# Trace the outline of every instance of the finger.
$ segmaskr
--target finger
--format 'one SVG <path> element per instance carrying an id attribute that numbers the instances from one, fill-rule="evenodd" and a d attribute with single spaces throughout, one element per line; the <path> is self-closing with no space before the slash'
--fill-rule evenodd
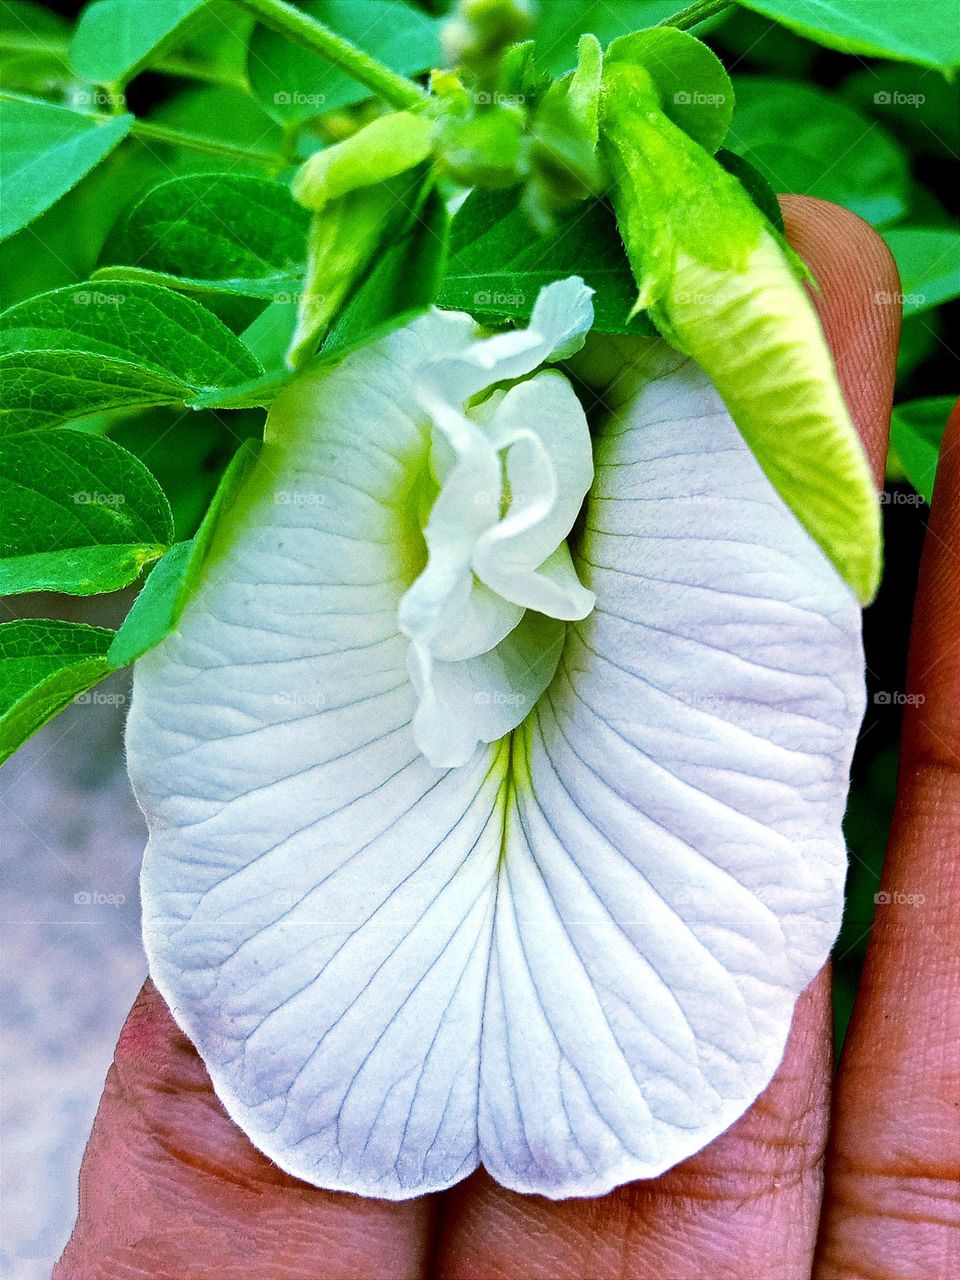
<path id="1" fill-rule="evenodd" d="M 818 1280 L 851 1280 L 856 1277 L 932 1280 L 960 1271 L 960 710 L 960 405 L 944 438 L 913 623 L 898 796 L 879 898 L 861 985 L 841 1065 L 828 1165 L 827 1195 L 816 1273 Z"/>
<path id="2" fill-rule="evenodd" d="M 175 1024 L 161 997 L 149 981 L 141 992 L 123 1028 L 81 1171 L 79 1221 L 52 1280 L 267 1280 L 415 1280 L 425 1274 L 432 1200 L 392 1203 L 321 1191 L 286 1175 L 258 1152 L 227 1116 L 213 1093 L 203 1062 Z"/>
<path id="3" fill-rule="evenodd" d="M 700 1154 L 655 1180 L 630 1184 L 601 1199 L 557 1202 L 512 1194 L 481 1173 L 446 1196 L 435 1273 L 444 1280 L 496 1280 L 507 1277 L 608 1280 L 707 1280 L 720 1275 L 807 1280 L 816 1236 L 828 1111 L 830 1061 L 829 976 L 824 972 L 799 1000 L 784 1060 L 771 1085 L 741 1120 Z M 788 196 L 783 201 L 788 236 L 807 261 L 822 290 L 816 302 L 848 402 L 879 481 L 882 475 L 894 371 L 899 315 L 880 299 L 897 291 L 897 274 L 882 240 L 856 216 L 824 202 Z"/>

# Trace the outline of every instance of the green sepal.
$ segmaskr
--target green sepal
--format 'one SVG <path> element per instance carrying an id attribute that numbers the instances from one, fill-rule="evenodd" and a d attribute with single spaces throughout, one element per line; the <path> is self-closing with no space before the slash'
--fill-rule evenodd
<path id="1" fill-rule="evenodd" d="M 125 666 L 152 648 L 174 629 L 187 603 L 201 583 L 216 531 L 259 455 L 261 441 L 247 440 L 240 446 L 224 473 L 194 539 L 175 544 L 155 566 L 126 618 L 114 637 L 106 656 L 113 670 Z"/>
<path id="2" fill-rule="evenodd" d="M 713 153 L 721 146 L 728 132 L 734 109 L 734 90 L 729 77 L 718 57 L 700 40 L 688 33 L 667 27 L 656 27 L 632 33 L 614 40 L 608 47 L 605 60 L 607 66 L 641 67 L 649 75 L 659 108 L 666 116 L 709 152 Z"/>

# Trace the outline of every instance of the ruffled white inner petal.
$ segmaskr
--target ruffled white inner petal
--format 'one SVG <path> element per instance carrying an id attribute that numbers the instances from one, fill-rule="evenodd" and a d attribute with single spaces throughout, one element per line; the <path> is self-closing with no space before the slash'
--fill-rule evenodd
<path id="1" fill-rule="evenodd" d="M 417 400 L 432 426 L 431 471 L 439 490 L 424 528 L 428 564 L 400 603 L 399 626 L 411 641 L 410 668 L 421 704 L 413 731 L 422 750 L 437 768 L 462 764 L 493 730 L 500 737 L 518 724 L 550 676 L 543 664 L 516 664 L 505 654 L 481 663 L 479 659 L 507 641 L 527 609 L 558 619 L 584 618 L 593 605 L 593 595 L 580 585 L 565 543 L 593 477 L 592 450 L 585 414 L 570 385 L 558 372 L 546 372 L 502 391 L 496 385 L 527 376 L 545 362 L 576 351 L 592 321 L 591 291 L 577 278 L 542 289 L 528 328 L 479 340 L 416 371 Z M 470 660 L 473 666 L 459 676 L 437 665 Z M 511 692 L 502 688 L 507 673 L 518 682 Z"/>

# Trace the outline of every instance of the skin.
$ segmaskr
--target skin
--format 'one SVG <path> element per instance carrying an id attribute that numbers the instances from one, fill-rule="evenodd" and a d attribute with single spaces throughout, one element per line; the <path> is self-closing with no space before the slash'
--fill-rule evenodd
<path id="1" fill-rule="evenodd" d="M 960 413 L 955 413 L 945 439 L 914 620 L 908 689 L 924 700 L 907 706 L 897 804 L 882 888 L 891 893 L 924 894 L 922 907 L 892 904 L 878 908 L 861 987 L 832 1100 L 829 974 L 824 970 L 799 1000 L 784 1061 L 769 1088 L 735 1125 L 710 1146 L 657 1180 L 630 1184 L 600 1199 L 557 1202 L 509 1193 L 480 1171 L 448 1193 L 395 1204 L 320 1191 L 285 1175 L 254 1149 L 217 1103 L 202 1063 L 148 981 L 121 1034 L 80 1176 L 80 1221 L 52 1280 L 240 1280 L 422 1280 L 774 1280 L 946 1280 L 960 1261 L 960 723 Z M 899 315 L 876 298 L 898 291 L 896 270 L 880 238 L 854 215 L 819 201 L 790 196 L 784 200 L 788 234 L 822 286 L 817 303 L 844 392 L 879 482 L 883 472 Z"/>

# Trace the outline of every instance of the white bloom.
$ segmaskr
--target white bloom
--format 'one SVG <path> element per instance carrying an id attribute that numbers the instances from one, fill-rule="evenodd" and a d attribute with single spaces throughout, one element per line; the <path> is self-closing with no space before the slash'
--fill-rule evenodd
<path id="1" fill-rule="evenodd" d="M 263 454 L 219 528 L 203 581 L 174 634 L 138 663 L 128 734 L 129 767 L 152 832 L 143 870 L 145 937 L 153 978 L 206 1061 L 220 1099 L 253 1141 L 285 1170 L 319 1185 L 397 1199 L 452 1185 L 482 1162 L 506 1186 L 553 1196 L 595 1194 L 681 1161 L 730 1125 L 764 1088 L 780 1060 L 796 997 L 823 963 L 839 924 L 845 858 L 840 828 L 850 759 L 864 701 L 857 602 L 766 480 L 704 376 L 661 342 L 640 343 L 594 440 L 595 475 L 571 562 L 563 543 L 589 478 L 581 415 L 560 372 L 532 373 L 543 360 L 569 353 L 584 328 L 584 291 L 568 281 L 539 306 L 530 332 L 480 342 L 468 317 L 434 312 L 327 370 L 299 377 L 271 410 Z M 423 752 L 464 758 L 461 768 L 436 769 Z M 486 745 L 506 720 L 517 728 Z"/>

